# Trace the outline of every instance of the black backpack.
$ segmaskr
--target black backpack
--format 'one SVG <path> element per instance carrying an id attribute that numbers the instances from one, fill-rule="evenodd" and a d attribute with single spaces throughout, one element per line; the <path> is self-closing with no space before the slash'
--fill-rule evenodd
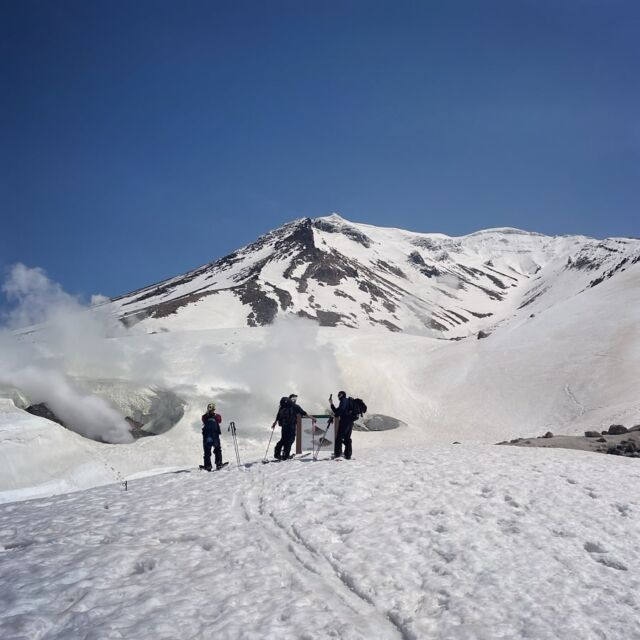
<path id="1" fill-rule="evenodd" d="M 292 421 L 293 407 L 293 403 L 290 398 L 286 397 L 282 397 L 280 401 L 280 405 L 277 416 L 277 422 L 279 426 L 288 426 Z"/>
<path id="2" fill-rule="evenodd" d="M 348 414 L 351 419 L 355 421 L 363 416 L 367 411 L 367 407 L 363 400 L 359 398 L 349 398 L 348 403 Z"/>

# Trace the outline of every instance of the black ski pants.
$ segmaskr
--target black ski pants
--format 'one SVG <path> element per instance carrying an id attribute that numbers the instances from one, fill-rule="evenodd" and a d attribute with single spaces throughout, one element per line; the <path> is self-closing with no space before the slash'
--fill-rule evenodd
<path id="1" fill-rule="evenodd" d="M 220 467 L 222 464 L 222 460 L 221 445 L 219 437 L 203 437 L 204 463 L 204 467 L 207 469 L 211 469 L 211 449 L 214 449 L 215 463 L 216 467 Z"/>
<path id="2" fill-rule="evenodd" d="M 343 454 L 342 448 L 344 443 L 344 456 L 346 459 L 350 459 L 352 455 L 352 439 L 351 439 L 353 427 L 353 421 L 348 421 L 340 419 L 339 426 L 336 436 L 334 447 L 334 457 L 341 457 Z"/>
<path id="3" fill-rule="evenodd" d="M 294 425 L 282 426 L 281 439 L 276 443 L 274 451 L 274 457 L 278 459 L 282 458 L 287 459 L 290 455 L 291 447 L 295 441 L 296 435 L 296 424 L 292 424 Z"/>

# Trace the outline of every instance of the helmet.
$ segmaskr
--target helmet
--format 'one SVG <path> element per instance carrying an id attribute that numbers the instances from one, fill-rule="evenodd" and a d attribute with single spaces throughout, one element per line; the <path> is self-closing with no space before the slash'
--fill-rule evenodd
<path id="1" fill-rule="evenodd" d="M 207 405 L 207 411 L 211 412 L 215 411 L 216 407 L 215 403 L 212 402 Z"/>
<path id="2" fill-rule="evenodd" d="M 338 392 L 338 397 L 341 399 L 345 397 L 346 397 L 346 392 L 342 390 Z"/>
<path id="3" fill-rule="evenodd" d="M 293 393 L 289 395 L 289 399 L 294 402 L 297 400 L 298 396 L 297 394 Z"/>

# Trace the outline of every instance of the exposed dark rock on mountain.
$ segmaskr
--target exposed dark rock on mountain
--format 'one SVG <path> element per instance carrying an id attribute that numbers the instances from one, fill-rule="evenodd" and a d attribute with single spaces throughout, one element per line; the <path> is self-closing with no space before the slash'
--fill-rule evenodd
<path id="1" fill-rule="evenodd" d="M 278 303 L 266 293 L 255 279 L 244 283 L 236 288 L 235 292 L 243 303 L 249 305 L 252 309 L 247 318 L 247 324 L 250 326 L 257 326 L 271 323 L 275 317 L 278 309 Z"/>
<path id="2" fill-rule="evenodd" d="M 609 426 L 608 433 L 610 435 L 620 435 L 628 433 L 628 429 L 622 425 L 614 424 Z"/>
<path id="3" fill-rule="evenodd" d="M 625 434 L 609 434 L 605 431 L 606 437 L 595 438 L 590 434 L 598 432 L 587 431 L 584 436 L 548 435 L 536 438 L 519 438 L 509 441 L 500 442 L 499 445 L 511 445 L 529 447 L 562 448 L 582 450 L 634 458 L 640 458 L 640 434 L 629 432 Z"/>
<path id="4" fill-rule="evenodd" d="M 290 314 L 312 319 L 322 326 L 383 327 L 391 331 L 419 330 L 421 326 L 446 339 L 476 336 L 479 331 L 490 332 L 495 325 L 528 306 L 527 319 L 559 300 L 553 293 L 556 281 L 564 280 L 562 297 L 577 294 L 623 272 L 640 260 L 640 241 L 628 239 L 595 240 L 581 237 L 549 237 L 513 229 L 499 229 L 477 232 L 461 238 L 449 238 L 440 234 L 421 234 L 354 224 L 334 215 L 322 218 L 296 220 L 258 238 L 255 242 L 190 272 L 113 299 L 112 303 L 127 326 L 141 321 L 158 324 L 152 331 L 170 329 L 188 307 L 190 321 L 202 328 L 218 326 L 265 326 L 281 315 Z"/>
<path id="5" fill-rule="evenodd" d="M 359 431 L 386 431 L 408 426 L 405 423 L 398 419 L 382 414 L 372 414 L 359 420 L 354 425 L 354 430 Z"/>
<path id="6" fill-rule="evenodd" d="M 130 432 L 132 436 L 136 439 L 157 435 L 143 429 L 144 425 L 142 422 L 137 421 L 130 417 L 126 417 L 125 420 L 129 424 L 130 428 Z"/>
<path id="7" fill-rule="evenodd" d="M 372 242 L 368 236 L 355 228 L 347 224 L 337 224 L 334 222 L 329 222 L 328 220 L 320 218 L 313 221 L 313 226 L 318 229 L 330 233 L 341 233 L 356 242 L 367 248 L 371 246 Z"/>
<path id="8" fill-rule="evenodd" d="M 640 260 L 640 252 L 634 257 L 625 257 L 619 262 L 611 269 L 606 272 L 599 277 L 591 281 L 588 286 L 590 287 L 594 287 L 615 275 L 617 273 L 623 271 L 632 264 L 637 264 Z"/>
<path id="9" fill-rule="evenodd" d="M 56 423 L 65 428 L 69 428 L 48 406 L 46 403 L 39 403 L 26 407 L 25 411 L 33 415 L 44 418 L 48 420 Z M 129 425 L 131 435 L 136 439 L 143 437 L 151 436 L 156 434 L 143 430 L 144 424 L 130 417 L 126 417 L 125 420 Z M 95 440 L 99 442 L 106 442 L 106 441 L 96 436 Z"/>
<path id="10" fill-rule="evenodd" d="M 56 416 L 56 414 L 48 407 L 46 403 L 39 403 L 26 407 L 25 411 L 33 415 L 41 417 L 54 422 L 64 427 L 67 427 L 62 420 Z"/>

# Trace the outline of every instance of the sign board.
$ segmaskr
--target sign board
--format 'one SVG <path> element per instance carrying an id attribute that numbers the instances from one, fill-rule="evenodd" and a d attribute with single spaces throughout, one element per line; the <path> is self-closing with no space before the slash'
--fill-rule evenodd
<path id="1" fill-rule="evenodd" d="M 334 450 L 337 417 L 330 422 L 332 416 L 326 415 L 315 415 L 316 421 L 315 427 L 311 418 L 298 418 L 296 445 L 296 454 L 300 454 L 304 452 L 319 452 L 320 456 L 324 457 L 323 454 L 331 454 Z"/>

